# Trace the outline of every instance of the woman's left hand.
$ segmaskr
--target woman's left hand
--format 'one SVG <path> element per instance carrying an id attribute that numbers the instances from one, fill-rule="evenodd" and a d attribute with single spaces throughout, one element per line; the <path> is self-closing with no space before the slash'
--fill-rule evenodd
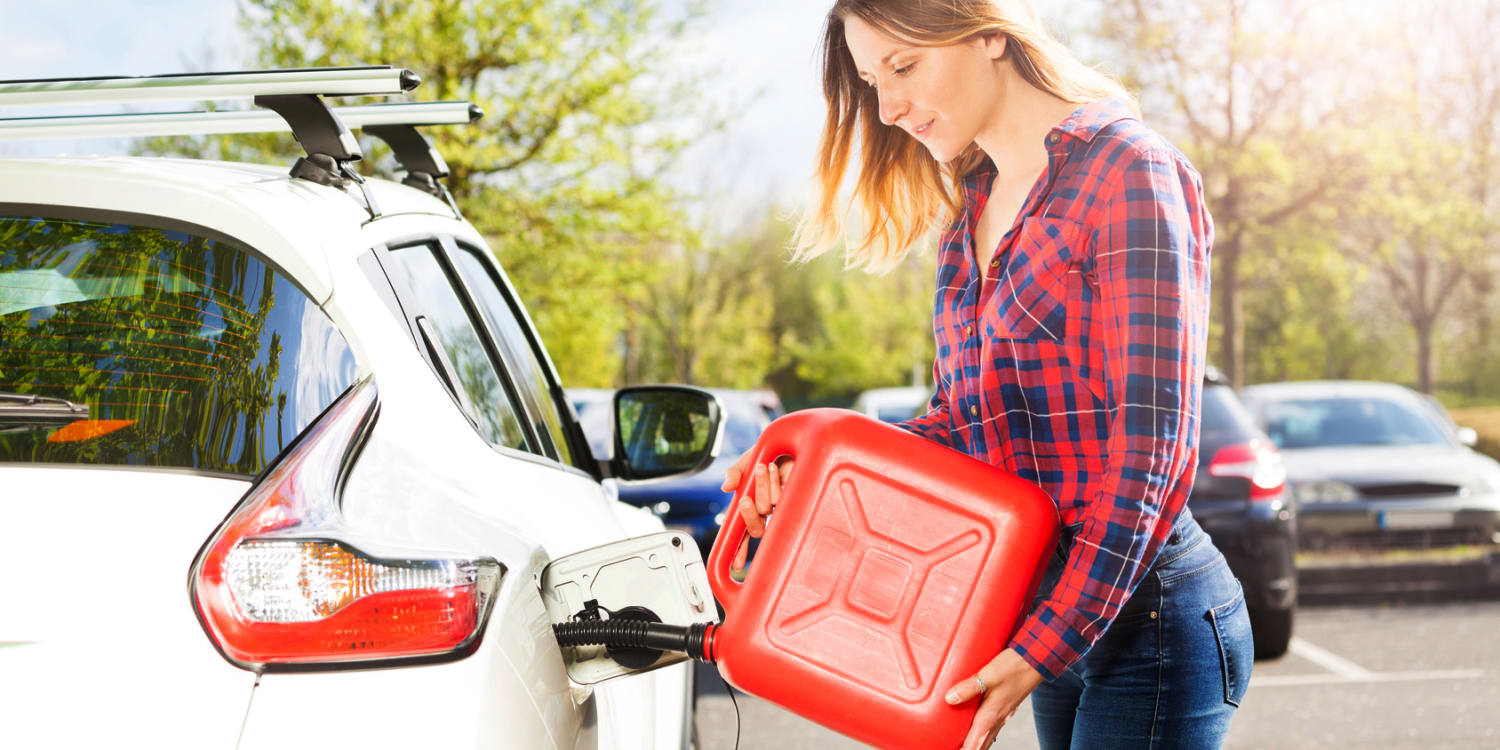
<path id="1" fill-rule="evenodd" d="M 980 670 L 978 674 L 985 686 L 980 705 L 961 750 L 983 750 L 989 747 L 1002 727 L 1014 714 L 1022 702 L 1042 681 L 1042 676 L 1013 649 L 1005 649 Z M 980 683 L 971 677 L 951 687 L 946 695 L 947 702 L 953 705 L 961 705 L 981 695 Z"/>

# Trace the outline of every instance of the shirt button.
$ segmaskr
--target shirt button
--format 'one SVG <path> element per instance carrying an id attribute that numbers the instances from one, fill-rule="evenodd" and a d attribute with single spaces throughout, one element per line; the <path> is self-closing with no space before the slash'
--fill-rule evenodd
<path id="1" fill-rule="evenodd" d="M 990 262 L 990 268 L 1000 268 L 1000 259 L 996 258 Z"/>
<path id="2" fill-rule="evenodd" d="M 971 415 L 977 417 L 979 413 L 979 409 L 978 409 L 977 405 L 971 405 L 969 410 Z"/>
<path id="3" fill-rule="evenodd" d="M 965 327 L 965 333 L 966 337 L 972 337 L 974 330 L 972 325 Z"/>
<path id="4" fill-rule="evenodd" d="M 1060 134 L 1054 132 L 1050 134 L 1048 139 L 1050 143 L 1055 144 L 1060 142 Z"/>

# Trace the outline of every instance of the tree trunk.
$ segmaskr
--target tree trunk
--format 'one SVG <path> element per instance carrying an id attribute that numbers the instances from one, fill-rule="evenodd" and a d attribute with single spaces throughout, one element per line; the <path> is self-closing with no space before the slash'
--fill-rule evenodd
<path id="1" fill-rule="evenodd" d="M 623 369 L 622 378 L 619 385 L 633 385 L 641 382 L 640 351 L 640 342 L 639 327 L 634 321 L 635 314 L 631 314 L 632 321 L 628 323 L 624 333 L 625 343 L 625 351 L 622 359 Z"/>
<path id="2" fill-rule="evenodd" d="M 1239 233 L 1235 232 L 1227 237 L 1225 243 L 1215 248 L 1214 253 L 1220 258 L 1219 276 L 1213 283 L 1214 292 L 1219 304 L 1219 315 L 1223 328 L 1221 333 L 1219 366 L 1235 388 L 1244 385 L 1244 366 L 1242 351 L 1244 338 L 1239 267 L 1241 239 Z"/>
<path id="3" fill-rule="evenodd" d="M 1419 389 L 1422 393 L 1432 395 L 1434 386 L 1433 379 L 1432 345 L 1433 327 L 1431 319 L 1417 323 L 1415 327 L 1418 347 L 1418 359 L 1417 364 Z"/>

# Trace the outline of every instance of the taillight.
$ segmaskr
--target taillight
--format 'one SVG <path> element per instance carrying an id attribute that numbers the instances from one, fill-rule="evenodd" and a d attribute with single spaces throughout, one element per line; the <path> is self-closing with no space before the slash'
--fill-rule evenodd
<path id="1" fill-rule="evenodd" d="M 1250 501 L 1265 501 L 1281 495 L 1285 487 L 1286 473 L 1280 456 L 1273 445 L 1264 439 L 1257 438 L 1247 443 L 1229 445 L 1222 448 L 1213 456 L 1208 468 L 1209 474 L 1220 477 L 1237 477 L 1250 480 Z"/>
<path id="2" fill-rule="evenodd" d="M 305 668 L 349 666 L 351 662 L 423 659 L 466 653 L 478 638 L 501 573 L 495 560 L 382 549 L 378 555 L 355 543 L 340 522 L 339 497 L 347 473 L 374 421 L 378 401 L 373 381 L 367 378 L 351 388 L 313 425 L 294 448 L 255 485 L 200 551 L 191 574 L 192 597 L 206 632 L 228 660 L 243 668 L 257 670 L 285 665 Z"/>

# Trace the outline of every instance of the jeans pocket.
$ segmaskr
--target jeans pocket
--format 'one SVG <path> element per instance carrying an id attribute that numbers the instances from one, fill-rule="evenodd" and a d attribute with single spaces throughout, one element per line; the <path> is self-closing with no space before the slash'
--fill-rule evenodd
<path id="1" fill-rule="evenodd" d="M 1225 702 L 1238 707 L 1248 687 L 1253 661 L 1253 641 L 1243 589 L 1236 583 L 1236 595 L 1229 602 L 1209 610 L 1208 615 L 1213 624 L 1219 652 L 1225 693 Z"/>

